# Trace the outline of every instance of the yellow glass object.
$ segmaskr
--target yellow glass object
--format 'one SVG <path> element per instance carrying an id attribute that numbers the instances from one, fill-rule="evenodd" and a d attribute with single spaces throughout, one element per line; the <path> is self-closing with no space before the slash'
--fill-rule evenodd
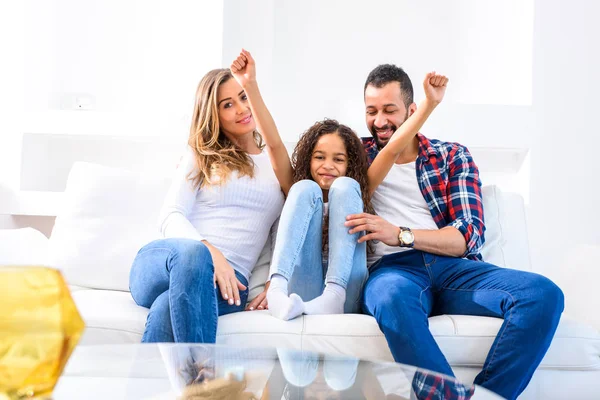
<path id="1" fill-rule="evenodd" d="M 43 267 L 0 267 L 0 398 L 20 399 L 50 395 L 84 329 L 84 323 L 76 308 L 63 278 L 59 271 Z"/>

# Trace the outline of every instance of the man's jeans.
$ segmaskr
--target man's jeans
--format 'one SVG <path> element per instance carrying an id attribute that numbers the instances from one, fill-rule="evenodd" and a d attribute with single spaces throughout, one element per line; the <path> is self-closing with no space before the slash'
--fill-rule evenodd
<path id="1" fill-rule="evenodd" d="M 451 368 L 434 339 L 428 328 L 428 317 L 443 314 L 460 314 L 504 318 L 503 323 L 480 372 L 474 383 L 510 399 L 516 398 L 525 388 L 550 345 L 564 307 L 563 292 L 550 280 L 537 274 L 498 267 L 488 263 L 458 258 L 439 256 L 415 250 L 386 255 L 371 267 L 369 280 L 365 286 L 363 308 L 365 312 L 375 317 L 386 338 L 395 361 L 454 376 Z"/>
<path id="2" fill-rule="evenodd" d="M 150 308 L 143 337 L 141 342 L 215 343 L 218 316 L 244 310 L 248 295 L 248 289 L 240 292 L 241 306 L 230 305 L 222 297 L 218 288 L 214 283 L 214 268 L 209 249 L 201 242 L 189 239 L 172 238 L 153 241 L 142 248 L 138 253 L 132 265 L 130 276 L 130 291 L 135 302 L 140 306 Z M 247 280 L 236 271 L 236 278 L 247 287 Z"/>
<path id="3" fill-rule="evenodd" d="M 323 219 L 323 197 L 322 190 L 315 181 L 303 180 L 293 185 L 286 200 L 280 219 L 271 272 L 284 276 L 289 282 L 289 292 L 298 294 L 304 301 L 309 301 L 322 294 L 325 283 L 336 283 L 346 289 L 346 301 L 344 307 L 346 313 L 360 312 L 362 289 L 367 278 L 366 255 L 366 243 L 356 243 L 362 233 L 348 234 L 349 228 L 344 225 L 347 215 L 364 212 L 360 186 L 355 180 L 347 177 L 339 177 L 333 183 L 328 193 L 329 206 L 328 245 L 328 262 L 324 265 L 322 251 Z M 324 266 L 327 270 L 324 278 Z"/>

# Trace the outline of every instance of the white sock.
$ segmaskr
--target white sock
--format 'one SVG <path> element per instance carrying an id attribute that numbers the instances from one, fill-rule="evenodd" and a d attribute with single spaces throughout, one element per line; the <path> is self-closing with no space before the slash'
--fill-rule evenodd
<path id="1" fill-rule="evenodd" d="M 327 283 L 322 295 L 308 302 L 304 303 L 304 313 L 309 315 L 324 314 L 343 314 L 344 310 L 344 305 L 346 298 L 346 291 L 342 286 L 335 283 Z"/>
<path id="2" fill-rule="evenodd" d="M 271 278 L 270 285 L 267 294 L 268 307 L 272 315 L 278 318 L 286 321 L 295 318 L 303 313 L 303 303 L 300 297 L 295 294 L 288 296 L 288 280 L 280 274 L 274 274 Z"/>

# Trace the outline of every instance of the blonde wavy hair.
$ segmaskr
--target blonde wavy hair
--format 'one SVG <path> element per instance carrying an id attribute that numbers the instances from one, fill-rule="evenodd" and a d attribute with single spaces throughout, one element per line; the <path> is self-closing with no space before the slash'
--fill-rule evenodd
<path id="1" fill-rule="evenodd" d="M 237 171 L 240 177 L 245 176 L 254 177 L 254 162 L 248 154 L 224 135 L 220 128 L 217 97 L 218 87 L 233 77 L 229 69 L 215 69 L 208 72 L 202 79 L 197 88 L 188 144 L 194 151 L 197 170 L 191 173 L 189 177 L 197 187 L 209 186 L 216 182 L 221 184 L 227 181 L 233 171 Z M 254 139 L 260 149 L 264 148 L 262 138 L 258 131 L 253 131 Z"/>

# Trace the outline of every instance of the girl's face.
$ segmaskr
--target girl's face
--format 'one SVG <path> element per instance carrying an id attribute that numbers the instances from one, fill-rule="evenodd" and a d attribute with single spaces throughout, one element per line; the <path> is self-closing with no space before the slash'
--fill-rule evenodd
<path id="1" fill-rule="evenodd" d="M 222 132 L 229 138 L 235 139 L 245 135 L 250 134 L 256 129 L 256 124 L 252 115 L 247 97 L 243 89 L 235 79 L 231 78 L 218 87 L 217 96 L 219 121 Z"/>
<path id="2" fill-rule="evenodd" d="M 340 136 L 336 133 L 321 135 L 314 148 L 311 157 L 310 170 L 312 178 L 323 190 L 329 190 L 334 180 L 338 177 L 345 176 L 348 164 L 348 156 L 344 142 Z"/>

